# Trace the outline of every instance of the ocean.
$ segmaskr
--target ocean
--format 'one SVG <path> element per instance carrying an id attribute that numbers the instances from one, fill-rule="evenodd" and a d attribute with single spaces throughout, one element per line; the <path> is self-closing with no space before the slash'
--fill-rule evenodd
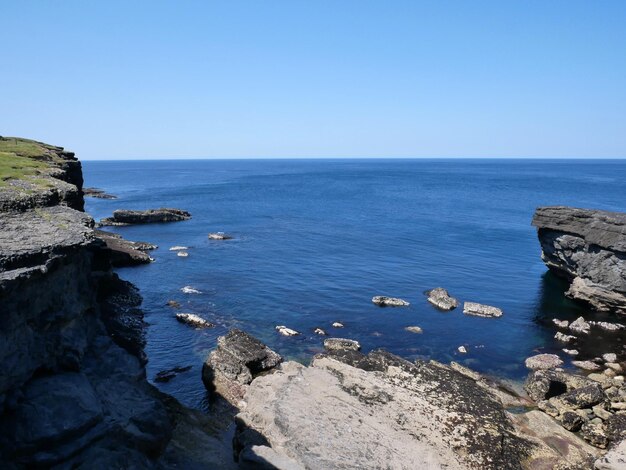
<path id="1" fill-rule="evenodd" d="M 147 333 L 148 379 L 153 380 L 157 372 L 177 366 L 193 366 L 169 382 L 155 385 L 190 406 L 206 410 L 208 398 L 200 377 L 203 360 L 215 346 L 217 338 L 235 326 L 250 332 L 288 359 L 305 362 L 322 349 L 323 338 L 312 331 L 319 326 L 333 336 L 358 340 L 365 352 L 380 347 L 409 359 L 422 358 L 448 362 L 453 360 L 490 375 L 515 380 L 525 377 L 524 358 L 539 352 L 560 352 L 551 318 L 572 319 L 590 312 L 564 297 L 567 283 L 546 272 L 535 230 L 530 224 L 536 206 L 562 205 L 619 211 L 626 211 L 626 161 L 614 160 L 532 160 L 434 159 L 252 160 L 84 161 L 85 187 L 98 187 L 119 197 L 114 200 L 86 198 L 86 210 L 97 220 L 120 208 L 139 209 L 173 207 L 191 211 L 193 218 L 185 222 L 105 228 L 129 239 L 153 242 L 160 247 L 151 253 L 155 263 L 118 270 L 120 275 L 138 286 L 143 296 Z M 461 301 L 474 301 L 500 307 L 505 313 L 500 319 L 464 316 L 460 307 L 450 312 L 438 311 L 426 301 L 425 290 L 442 286 Z M 214 329 L 196 330 L 175 320 L 176 312 L 195 313 L 216 324 Z M 379 308 L 370 301 L 375 294 L 404 298 L 412 304 L 404 308 Z M 281 324 L 303 333 L 294 337 L 280 336 L 274 328 Z M 226 241 L 208 240 L 207 233 L 223 231 L 235 237 Z M 187 259 L 168 249 L 176 244 L 189 247 Z M 180 302 L 183 308 L 175 310 L 165 304 L 171 299 Z M 183 294 L 183 285 L 198 289 L 201 294 Z M 406 326 L 421 326 L 422 335 L 405 331 Z M 330 326 L 337 320 L 345 325 L 340 329 Z M 468 354 L 456 350 L 463 344 Z"/>

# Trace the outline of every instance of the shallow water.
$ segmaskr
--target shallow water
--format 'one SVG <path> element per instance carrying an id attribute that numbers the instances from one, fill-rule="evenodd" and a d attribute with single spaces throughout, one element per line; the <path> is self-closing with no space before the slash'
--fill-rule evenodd
<path id="1" fill-rule="evenodd" d="M 177 366 L 194 365 L 191 370 L 158 387 L 189 405 L 204 409 L 207 397 L 200 378 L 201 364 L 218 337 L 234 326 L 247 330 L 288 358 L 306 361 L 321 348 L 323 338 L 312 333 L 315 327 L 325 328 L 330 334 L 359 340 L 365 351 L 381 347 L 410 359 L 420 357 L 459 362 L 486 373 L 517 379 L 525 375 L 523 359 L 532 353 L 559 351 L 563 346 L 555 342 L 551 318 L 573 319 L 588 312 L 563 297 L 564 282 L 546 273 L 535 231 L 529 224 L 537 205 L 563 205 L 625 211 L 626 161 L 487 160 L 182 160 L 166 161 L 83 162 L 85 185 L 99 187 L 120 197 L 116 200 L 87 199 L 86 209 L 98 220 L 118 208 L 137 209 L 175 207 L 191 211 L 193 218 L 184 222 L 109 228 L 131 240 L 145 240 L 159 245 L 151 265 L 120 269 L 120 275 L 136 284 L 143 294 L 147 323 L 148 376 L 151 380 L 158 371 Z M 457 298 L 495 305 L 505 310 L 502 319 L 486 319 L 462 315 L 461 308 L 445 314 L 436 310 L 426 301 L 423 291 L 440 285 Z M 218 325 L 212 330 L 196 330 L 175 321 L 174 310 L 165 305 L 170 298 L 184 305 L 179 311 L 196 313 Z M 370 302 L 373 295 L 393 295 L 412 302 L 408 308 L 379 308 Z M 285 325 L 304 333 L 297 337 L 281 337 L 274 326 Z M 208 232 L 225 231 L 236 238 L 226 241 L 207 240 Z M 189 257 L 183 259 L 167 249 L 175 245 L 189 246 Z M 179 290 L 188 284 L 203 294 L 184 294 Z M 421 326 L 423 335 L 403 331 L 409 325 Z M 344 322 L 344 329 L 332 329 L 334 320 Z M 463 344 L 469 352 L 462 356 L 456 349 Z"/>

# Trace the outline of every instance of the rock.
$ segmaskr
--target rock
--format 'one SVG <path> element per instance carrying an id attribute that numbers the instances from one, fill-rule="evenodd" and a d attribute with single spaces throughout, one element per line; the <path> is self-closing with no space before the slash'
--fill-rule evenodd
<path id="1" fill-rule="evenodd" d="M 502 310 L 498 308 L 473 302 L 464 302 L 463 313 L 469 315 L 484 317 L 501 317 L 503 314 Z"/>
<path id="2" fill-rule="evenodd" d="M 346 350 L 359 351 L 361 348 L 360 344 L 355 340 L 340 338 L 329 338 L 324 340 L 324 348 L 327 350 Z"/>
<path id="3" fill-rule="evenodd" d="M 599 448 L 604 449 L 608 444 L 608 439 L 606 435 L 606 430 L 602 422 L 598 423 L 587 422 L 582 425 L 580 432 L 581 436 L 592 445 Z"/>
<path id="4" fill-rule="evenodd" d="M 592 407 L 592 410 L 596 416 L 603 420 L 606 420 L 612 416 L 613 416 L 612 413 L 611 413 L 604 408 L 603 405 L 596 405 Z"/>
<path id="5" fill-rule="evenodd" d="M 305 470 L 305 467 L 288 456 L 280 453 L 270 447 L 263 445 L 253 445 L 244 447 L 242 451 L 238 454 L 239 469 L 258 470 Z"/>
<path id="6" fill-rule="evenodd" d="M 569 431 L 575 432 L 579 430 L 584 422 L 583 418 L 578 414 L 572 411 L 566 411 L 561 414 L 558 420 L 563 427 Z"/>
<path id="7" fill-rule="evenodd" d="M 418 334 L 424 333 L 421 327 L 417 326 L 407 326 L 409 327 L 405 327 L 405 329 L 406 331 Z"/>
<path id="8" fill-rule="evenodd" d="M 435 288 L 427 292 L 428 301 L 432 304 L 439 309 L 447 311 L 454 309 L 458 306 L 458 300 L 450 296 L 447 290 L 442 288 Z"/>
<path id="9" fill-rule="evenodd" d="M 530 369 L 535 370 L 543 370 L 556 368 L 561 366 L 563 362 L 557 355 L 553 354 L 540 354 L 530 357 L 525 360 L 525 366 Z"/>
<path id="10" fill-rule="evenodd" d="M 179 374 L 190 370 L 193 366 L 178 366 L 171 369 L 165 370 L 158 372 L 155 378 L 155 382 L 168 382 Z"/>
<path id="11" fill-rule="evenodd" d="M 175 251 L 188 250 L 189 248 L 185 246 L 174 246 L 169 248 L 169 251 Z"/>
<path id="12" fill-rule="evenodd" d="M 528 413 L 522 413 L 519 426 L 512 421 L 513 417 L 504 411 L 501 402 L 475 381 L 443 364 L 418 361 L 414 364 L 383 351 L 376 351 L 365 356 L 356 351 L 329 352 L 316 357 L 309 368 L 294 362 L 287 362 L 270 374 L 258 377 L 251 384 L 245 399 L 247 405 L 237 417 L 236 451 L 250 446 L 247 436 L 255 436 L 277 452 L 294 460 L 305 468 L 396 468 L 400 469 L 443 468 L 457 469 L 550 468 L 563 461 L 583 467 L 588 459 L 596 460 L 598 453 L 576 438 L 567 436 L 560 426 L 532 418 Z M 532 433 L 530 440 L 520 437 Z"/>
<path id="13" fill-rule="evenodd" d="M 187 257 L 189 256 L 188 252 L 182 251 L 178 251 L 177 254 L 178 257 Z"/>
<path id="14" fill-rule="evenodd" d="M 584 370 L 593 371 L 600 370 L 601 368 L 599 365 L 591 361 L 572 361 L 572 365 Z"/>
<path id="15" fill-rule="evenodd" d="M 180 308 L 181 306 L 179 302 L 173 300 L 169 300 L 166 305 L 172 308 Z"/>
<path id="16" fill-rule="evenodd" d="M 626 439 L 616 446 L 612 448 L 602 457 L 596 460 L 594 464 L 594 469 L 599 470 L 623 470 L 626 466 Z"/>
<path id="17" fill-rule="evenodd" d="M 288 328 L 283 325 L 279 325 L 281 326 L 276 326 L 275 328 L 281 335 L 288 336 L 295 336 L 301 334 L 295 330 Z"/>
<path id="18" fill-rule="evenodd" d="M 232 236 L 228 235 L 223 232 L 217 232 L 213 233 L 208 233 L 208 238 L 212 240 L 229 240 L 233 238 Z"/>
<path id="19" fill-rule="evenodd" d="M 555 318 L 555 319 L 552 320 L 554 324 L 558 327 L 562 328 L 566 328 L 569 326 L 569 322 L 565 320 L 559 320 Z"/>
<path id="20" fill-rule="evenodd" d="M 579 317 L 569 325 L 569 329 L 577 333 L 584 334 L 589 334 L 590 330 L 590 325 L 589 323 L 585 321 L 583 317 Z"/>
<path id="21" fill-rule="evenodd" d="M 626 314 L 626 214 L 621 213 L 557 206 L 537 208 L 532 224 L 538 228 L 538 235 L 542 250 L 542 257 L 549 269 L 571 281 L 571 285 L 566 295 L 572 298 L 586 303 L 599 311 L 615 311 Z"/>
<path id="22" fill-rule="evenodd" d="M 606 353 L 602 355 L 603 360 L 606 362 L 611 363 L 615 363 L 617 360 L 617 355 L 614 353 Z"/>
<path id="23" fill-rule="evenodd" d="M 96 188 L 83 188 L 83 192 L 84 196 L 92 197 L 95 198 L 112 200 L 113 199 L 117 199 L 117 196 L 112 195 L 107 193 L 103 190 Z"/>
<path id="24" fill-rule="evenodd" d="M 608 331 L 618 331 L 624 329 L 625 327 L 624 325 L 616 323 L 612 323 L 599 321 L 590 321 L 589 323 L 602 329 Z"/>
<path id="25" fill-rule="evenodd" d="M 612 443 L 617 443 L 626 440 L 626 415 L 614 414 L 610 414 L 605 418 L 605 425 L 607 436 Z"/>
<path id="26" fill-rule="evenodd" d="M 604 365 L 608 368 L 612 370 L 617 373 L 621 373 L 623 370 L 622 366 L 618 363 L 610 362 L 608 362 Z"/>
<path id="27" fill-rule="evenodd" d="M 459 346 L 457 349 L 459 353 L 464 354 L 468 353 L 467 352 L 467 349 L 463 346 Z"/>
<path id="28" fill-rule="evenodd" d="M 554 337 L 557 341 L 559 341 L 567 343 L 576 340 L 576 337 L 571 335 L 566 335 L 560 332 L 557 332 Z"/>
<path id="29" fill-rule="evenodd" d="M 574 349 L 569 349 L 563 348 L 562 351 L 569 355 L 576 356 L 579 354 L 579 351 Z"/>
<path id="30" fill-rule="evenodd" d="M 315 328 L 314 331 L 315 334 L 323 336 L 327 335 L 326 331 L 320 328 Z"/>
<path id="31" fill-rule="evenodd" d="M 176 318 L 179 322 L 184 323 L 196 328 L 211 328 L 215 326 L 215 325 L 208 321 L 195 314 L 191 313 L 177 313 Z"/>
<path id="32" fill-rule="evenodd" d="M 551 403 L 560 410 L 564 409 L 573 410 L 585 408 L 590 408 L 606 401 L 606 396 L 602 388 L 599 384 L 592 384 L 566 392 L 550 399 Z"/>
<path id="33" fill-rule="evenodd" d="M 203 366 L 202 379 L 207 389 L 212 393 L 217 393 L 234 405 L 238 405 L 244 394 L 247 386 L 257 375 L 273 368 L 281 362 L 282 357 L 255 338 L 238 329 L 231 329 L 226 336 L 218 337 L 218 344 L 216 349 L 210 353 Z"/>
<path id="34" fill-rule="evenodd" d="M 567 373 L 561 370 L 543 370 L 539 369 L 534 371 L 529 374 L 525 382 L 524 388 L 533 401 L 545 400 L 565 393 L 570 391 L 594 384 L 592 380 L 582 376 Z"/>
<path id="35" fill-rule="evenodd" d="M 402 299 L 383 296 L 376 296 L 372 298 L 372 302 L 377 305 L 383 307 L 391 306 L 394 307 L 406 306 L 410 305 L 410 303 Z"/>
<path id="36" fill-rule="evenodd" d="M 337 328 L 343 328 L 344 326 L 344 324 L 340 322 L 333 322 L 332 325 L 332 327 Z"/>
<path id="37" fill-rule="evenodd" d="M 119 235 L 112 233 L 99 230 L 94 231 L 96 237 L 105 243 L 106 247 L 111 251 L 109 255 L 112 265 L 116 267 L 123 267 L 149 263 L 154 260 L 144 250 L 156 249 L 156 245 L 145 242 L 138 242 L 128 241 L 124 239 Z"/>
<path id="38" fill-rule="evenodd" d="M 186 294 L 201 294 L 202 292 L 190 286 L 183 286 L 185 287 L 181 288 L 181 291 Z"/>
<path id="39" fill-rule="evenodd" d="M 115 210 L 112 217 L 102 219 L 99 225 L 128 225 L 135 224 L 158 223 L 181 221 L 187 220 L 191 218 L 191 214 L 184 210 L 168 208 L 158 208 L 160 209 L 136 210 Z"/>

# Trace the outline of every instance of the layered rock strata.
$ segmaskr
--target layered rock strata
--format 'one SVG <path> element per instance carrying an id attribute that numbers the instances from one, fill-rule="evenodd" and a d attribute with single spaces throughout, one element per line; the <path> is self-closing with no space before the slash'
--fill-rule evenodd
<path id="1" fill-rule="evenodd" d="M 542 250 L 542 257 L 549 269 L 572 282 L 566 296 L 584 302 L 599 311 L 614 311 L 626 315 L 626 214 L 622 213 L 557 206 L 541 207 L 536 210 L 532 223 L 538 230 L 538 235 Z"/>

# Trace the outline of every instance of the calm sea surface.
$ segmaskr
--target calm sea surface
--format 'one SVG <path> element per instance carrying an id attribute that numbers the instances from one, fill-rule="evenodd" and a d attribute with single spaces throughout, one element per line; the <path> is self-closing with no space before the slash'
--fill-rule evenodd
<path id="1" fill-rule="evenodd" d="M 86 210 L 98 220 L 118 208 L 137 209 L 173 207 L 189 210 L 194 217 L 186 222 L 110 228 L 128 239 L 158 243 L 152 264 L 118 271 L 142 290 L 147 323 L 148 376 L 151 380 L 158 371 L 177 366 L 193 365 L 191 370 L 158 387 L 191 406 L 206 407 L 205 391 L 200 378 L 202 362 L 219 337 L 233 327 L 243 328 L 286 357 L 306 362 L 315 353 L 321 351 L 323 338 L 312 333 L 319 326 L 332 335 L 359 340 L 366 352 L 379 346 L 409 359 L 418 357 L 460 362 L 485 373 L 517 379 L 525 375 L 523 359 L 534 352 L 557 352 L 563 346 L 555 343 L 552 317 L 571 319 L 587 312 L 563 297 L 564 283 L 545 272 L 535 231 L 529 224 L 537 205 L 564 205 L 620 211 L 626 211 L 626 161 L 486 160 L 181 160 L 163 161 L 83 162 L 86 186 L 96 186 L 120 197 L 116 200 L 87 199 Z M 438 312 L 425 300 L 424 291 L 441 285 L 457 298 L 499 306 L 505 311 L 500 320 L 464 316 L 460 309 L 447 313 Z M 218 325 L 212 330 L 195 330 L 176 321 L 167 300 L 180 301 L 183 312 L 193 312 Z M 370 302 L 373 295 L 397 296 L 412 302 L 409 308 L 379 308 Z M 281 337 L 274 329 L 281 324 L 302 332 L 298 337 Z M 228 241 L 208 241 L 208 232 L 225 231 L 236 238 Z M 178 257 L 169 248 L 175 245 L 189 246 L 189 258 Z M 187 284 L 201 291 L 201 295 L 183 294 L 180 289 Z M 406 332 L 405 326 L 422 326 L 423 335 Z M 343 330 L 330 327 L 336 320 L 345 323 Z M 469 354 L 461 355 L 456 348 L 465 345 Z"/>

